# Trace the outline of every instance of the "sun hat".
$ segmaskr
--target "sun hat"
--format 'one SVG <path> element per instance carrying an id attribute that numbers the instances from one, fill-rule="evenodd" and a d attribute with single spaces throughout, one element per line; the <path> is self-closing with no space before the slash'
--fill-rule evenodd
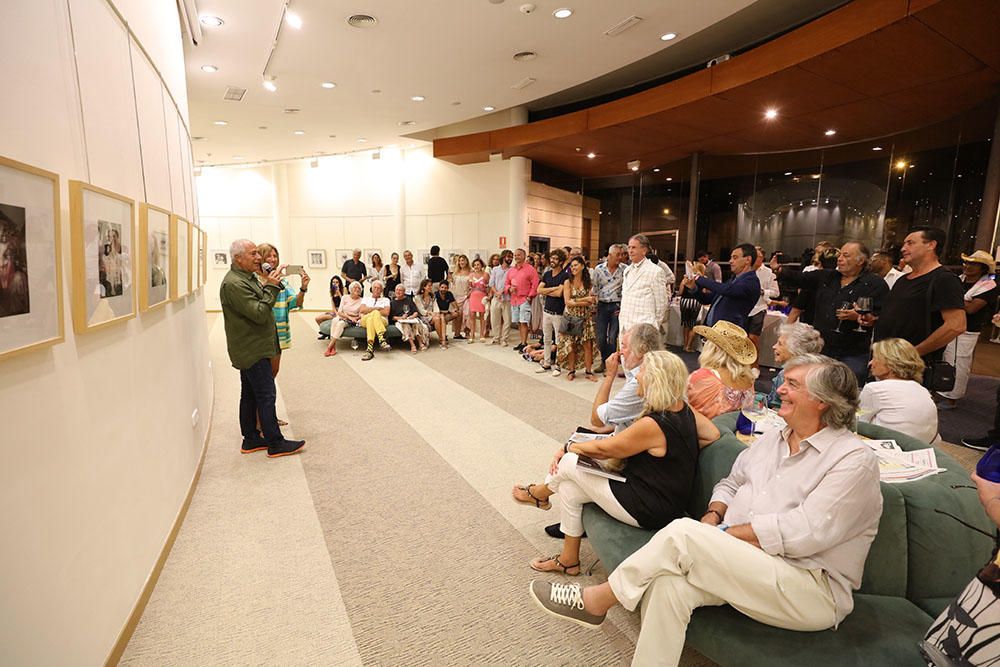
<path id="1" fill-rule="evenodd" d="M 961 257 L 964 262 L 984 264 L 987 267 L 988 273 L 994 273 L 996 266 L 996 262 L 989 252 L 982 250 L 977 250 L 971 255 L 962 254 Z"/>
<path id="2" fill-rule="evenodd" d="M 739 363 L 745 365 L 752 364 L 757 358 L 757 350 L 745 331 L 737 325 L 727 321 L 718 321 L 711 327 L 698 325 L 693 328 L 694 333 L 703 337 L 717 346 Z"/>

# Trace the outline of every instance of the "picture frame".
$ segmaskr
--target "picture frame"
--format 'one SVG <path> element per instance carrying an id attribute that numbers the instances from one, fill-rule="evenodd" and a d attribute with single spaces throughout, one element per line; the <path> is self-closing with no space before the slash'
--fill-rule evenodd
<path id="1" fill-rule="evenodd" d="M 74 331 L 81 334 L 116 325 L 132 318 L 136 315 L 136 228 L 135 202 L 130 198 L 82 181 L 69 180 L 70 218 Z"/>
<path id="2" fill-rule="evenodd" d="M 345 262 L 353 257 L 353 249 L 336 249 L 335 254 L 336 264 L 334 268 L 337 275 L 340 275 L 341 270 Z"/>
<path id="3" fill-rule="evenodd" d="M 172 238 L 172 259 L 173 275 L 177 278 L 172 283 L 172 299 L 183 298 L 191 292 L 191 254 L 190 250 L 191 240 L 191 227 L 186 219 L 174 214 L 172 220 L 173 233 Z"/>
<path id="4" fill-rule="evenodd" d="M 55 173 L 0 156 L 0 361 L 12 356 L 64 342 L 64 325 L 60 215 L 60 177 Z"/>
<path id="5" fill-rule="evenodd" d="M 228 270 L 231 262 L 227 249 L 215 249 L 209 252 L 212 258 L 212 265 L 214 269 L 221 269 Z"/>
<path id="6" fill-rule="evenodd" d="M 486 266 L 492 253 L 487 249 L 469 249 L 468 254 L 471 267 L 471 264 L 477 256 L 483 261 L 484 266 Z"/>
<path id="7" fill-rule="evenodd" d="M 327 264 L 326 249 L 307 249 L 307 264 L 308 268 L 317 269 L 323 269 L 327 268 Z"/>
<path id="8" fill-rule="evenodd" d="M 371 273 L 373 264 L 372 259 L 372 254 L 378 254 L 384 266 L 388 261 L 381 249 L 373 248 L 367 248 L 362 250 L 362 260 L 365 264 L 367 270 Z"/>
<path id="9" fill-rule="evenodd" d="M 162 307 L 171 301 L 171 244 L 172 225 L 169 211 L 144 202 L 139 208 L 139 268 L 138 275 L 140 312 L 145 312 Z"/>
<path id="10" fill-rule="evenodd" d="M 189 251 L 190 255 L 189 264 L 190 268 L 189 279 L 189 294 L 193 294 L 198 290 L 199 269 L 198 252 L 199 236 L 198 229 L 194 223 L 189 221 Z"/>
<path id="11" fill-rule="evenodd" d="M 200 285 L 203 286 L 207 283 L 207 248 L 208 238 L 207 231 L 201 229 L 201 237 L 200 254 L 201 262 L 200 281 Z"/>

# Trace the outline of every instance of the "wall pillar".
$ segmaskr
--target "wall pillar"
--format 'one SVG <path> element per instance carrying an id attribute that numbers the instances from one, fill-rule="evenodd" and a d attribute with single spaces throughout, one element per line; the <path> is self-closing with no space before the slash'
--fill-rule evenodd
<path id="1" fill-rule="evenodd" d="M 509 161 L 509 203 L 508 208 L 509 224 L 508 247 L 514 249 L 521 247 L 527 249 L 528 245 L 527 222 L 527 193 L 531 170 L 531 164 L 529 159 L 521 157 L 511 157 Z M 522 106 L 510 110 L 512 126 L 524 124 L 528 122 L 528 110 Z"/>
<path id="2" fill-rule="evenodd" d="M 998 110 L 994 132 L 991 143 L 991 147 L 983 194 L 983 199 L 976 237 L 976 249 L 985 249 L 994 255 L 996 251 L 996 246 L 1000 241 L 998 237 L 998 224 L 1000 209 L 1000 110 Z"/>
<path id="3" fill-rule="evenodd" d="M 685 247 L 685 257 L 687 261 L 694 261 L 696 251 L 696 241 L 698 205 L 699 197 L 700 173 L 700 153 L 694 153 L 691 157 L 691 170 L 690 177 L 687 233 Z"/>

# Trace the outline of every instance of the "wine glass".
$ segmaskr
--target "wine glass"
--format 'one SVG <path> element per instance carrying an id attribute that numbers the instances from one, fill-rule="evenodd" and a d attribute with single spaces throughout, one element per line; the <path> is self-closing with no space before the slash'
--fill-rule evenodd
<path id="1" fill-rule="evenodd" d="M 753 423 L 754 427 L 752 433 L 758 433 L 756 426 L 757 422 L 767 417 L 769 413 L 767 402 L 767 398 L 764 393 L 758 392 L 748 404 L 741 409 L 741 412 L 744 417 Z"/>
<path id="2" fill-rule="evenodd" d="M 854 302 L 848 301 L 842 301 L 838 309 L 839 310 L 854 310 Z M 842 328 L 845 321 L 846 320 L 839 320 L 836 330 L 839 333 L 846 333 Z"/>
<path id="3" fill-rule="evenodd" d="M 855 308 L 859 315 L 869 314 L 873 312 L 873 301 L 872 297 L 858 297 Z M 861 333 L 868 333 L 869 330 L 861 326 L 859 321 L 858 327 L 853 331 Z"/>

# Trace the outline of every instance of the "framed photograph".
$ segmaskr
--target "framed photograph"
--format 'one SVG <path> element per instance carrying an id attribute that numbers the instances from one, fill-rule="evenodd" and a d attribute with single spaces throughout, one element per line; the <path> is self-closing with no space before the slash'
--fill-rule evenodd
<path id="1" fill-rule="evenodd" d="M 191 244 L 191 225 L 183 218 L 173 214 L 172 219 L 173 234 L 171 238 L 173 244 L 172 257 L 173 275 L 177 278 L 171 283 L 172 299 L 182 298 L 191 292 L 191 254 L 190 250 Z"/>
<path id="2" fill-rule="evenodd" d="M 429 249 L 419 249 L 414 251 L 414 257 L 415 261 L 418 261 L 426 268 L 429 259 L 431 255 Z"/>
<path id="3" fill-rule="evenodd" d="M 485 267 L 488 263 L 490 255 L 490 251 L 486 249 L 471 249 L 468 251 L 468 255 L 470 262 L 470 267 L 472 262 L 477 256 L 483 261 Z"/>
<path id="4" fill-rule="evenodd" d="M 60 233 L 59 227 L 60 191 L 59 178 L 56 174 L 5 158 L 0 157 L 0 360 L 15 354 L 59 343 L 64 341 Z"/>
<path id="5" fill-rule="evenodd" d="M 384 265 L 388 263 L 388 258 L 385 257 L 381 249 L 368 248 L 363 250 L 362 259 L 366 266 L 366 268 L 370 275 L 373 266 L 372 257 L 374 254 L 378 254 Z"/>
<path id="6" fill-rule="evenodd" d="M 200 285 L 203 286 L 207 281 L 207 241 L 208 243 L 207 235 L 207 231 L 203 230 L 201 232 L 200 257 L 201 262 L 200 265 L 201 268 L 200 273 Z"/>
<path id="7" fill-rule="evenodd" d="M 230 260 L 227 249 L 215 249 L 210 252 L 212 260 L 212 266 L 216 269 L 228 269 L 230 265 Z"/>
<path id="8" fill-rule="evenodd" d="M 171 229 L 170 212 L 147 203 L 141 203 L 139 211 L 139 297 L 140 311 L 145 312 L 162 306 L 170 301 L 170 265 Z"/>
<path id="9" fill-rule="evenodd" d="M 308 268 L 322 269 L 326 269 L 326 250 L 322 249 L 309 249 L 307 252 L 307 262 Z"/>
<path id="10" fill-rule="evenodd" d="M 204 253 L 202 233 L 200 229 L 192 224 L 192 291 L 196 291 L 200 289 L 203 283 L 203 267 Z"/>
<path id="11" fill-rule="evenodd" d="M 136 258 L 135 207 L 132 199 L 80 181 L 69 181 L 73 278 L 73 314 L 74 330 L 79 334 L 115 324 L 134 317 L 136 312 L 135 277 Z"/>
<path id="12" fill-rule="evenodd" d="M 335 258 L 336 262 L 335 269 L 337 274 L 339 275 L 344 264 L 346 262 L 353 257 L 353 249 L 337 249 L 335 252 Z"/>
<path id="13" fill-rule="evenodd" d="M 199 230 L 194 224 L 189 222 L 189 251 L 190 255 L 189 262 L 189 284 L 188 293 L 193 294 L 198 288 L 198 270 L 199 265 L 198 256 Z"/>

